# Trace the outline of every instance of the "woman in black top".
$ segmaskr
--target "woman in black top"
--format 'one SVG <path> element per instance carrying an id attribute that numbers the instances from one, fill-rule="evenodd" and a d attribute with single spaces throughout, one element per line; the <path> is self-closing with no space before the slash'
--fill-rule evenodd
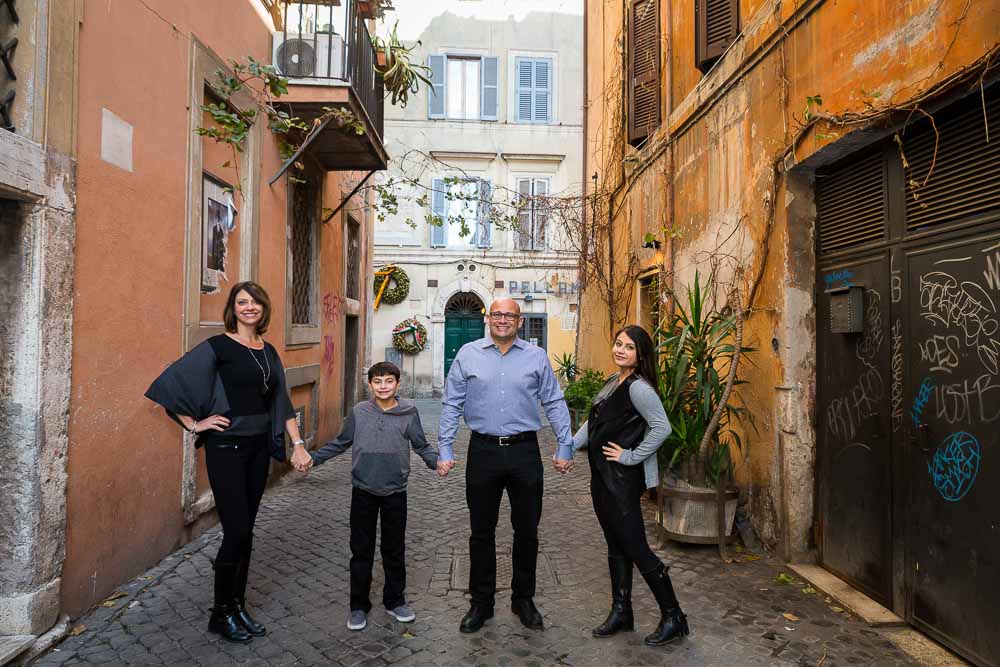
<path id="1" fill-rule="evenodd" d="M 145 395 L 165 408 L 170 416 L 196 437 L 196 447 L 206 446 L 207 471 L 223 531 L 223 540 L 215 561 L 215 601 L 208 629 L 231 641 L 244 643 L 267 632 L 264 626 L 254 620 L 246 610 L 245 598 L 255 519 L 266 484 L 270 458 L 285 460 L 284 431 L 296 445 L 291 461 L 299 470 L 307 466 L 310 458 L 301 439 L 286 386 L 283 367 L 275 348 L 261 338 L 269 323 L 271 310 L 269 297 L 260 285 L 248 281 L 233 285 L 224 310 L 225 334 L 216 335 L 192 349 L 156 379 Z"/>
<path id="2" fill-rule="evenodd" d="M 637 566 L 656 599 L 662 615 L 657 629 L 643 640 L 649 645 L 661 645 L 688 634 L 687 620 L 679 607 L 666 567 L 652 551 L 647 542 L 640 500 L 645 488 L 658 485 L 656 453 L 671 430 L 658 393 L 658 378 L 654 345 L 648 333 L 639 326 L 631 325 L 619 330 L 614 338 L 613 357 L 619 371 L 610 377 L 593 401 L 588 420 L 574 436 L 574 449 L 587 448 L 591 474 L 591 491 L 594 508 L 608 546 L 608 559 L 612 588 L 612 609 L 606 621 L 591 632 L 596 637 L 607 637 L 634 628 L 631 594 L 633 565 Z"/>

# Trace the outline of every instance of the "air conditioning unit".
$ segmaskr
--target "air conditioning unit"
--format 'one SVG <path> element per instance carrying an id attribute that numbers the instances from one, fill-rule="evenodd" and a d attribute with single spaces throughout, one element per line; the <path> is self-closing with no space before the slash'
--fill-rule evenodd
<path id="1" fill-rule="evenodd" d="M 279 73 L 289 78 L 292 83 L 303 84 L 324 85 L 328 83 L 323 79 L 340 79 L 347 78 L 343 70 L 344 48 L 343 36 L 330 32 L 309 33 L 273 32 L 272 62 Z"/>

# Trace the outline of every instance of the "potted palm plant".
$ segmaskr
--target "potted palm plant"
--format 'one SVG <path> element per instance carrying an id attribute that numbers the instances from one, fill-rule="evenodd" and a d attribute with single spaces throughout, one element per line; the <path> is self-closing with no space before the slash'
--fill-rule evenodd
<path id="1" fill-rule="evenodd" d="M 704 286 L 697 273 L 693 286 L 688 287 L 686 300 L 674 299 L 674 308 L 660 331 L 661 392 L 665 410 L 674 429 L 661 450 L 660 523 L 666 538 L 695 543 L 721 543 L 732 536 L 738 493 L 732 486 L 732 455 L 743 446 L 740 426 L 752 425 L 751 415 L 738 403 L 734 388 L 742 383 L 737 376 L 741 356 L 753 350 L 742 346 L 743 315 L 741 306 L 720 310 L 713 307 L 709 296 L 714 292 L 714 278 L 710 277 Z"/>

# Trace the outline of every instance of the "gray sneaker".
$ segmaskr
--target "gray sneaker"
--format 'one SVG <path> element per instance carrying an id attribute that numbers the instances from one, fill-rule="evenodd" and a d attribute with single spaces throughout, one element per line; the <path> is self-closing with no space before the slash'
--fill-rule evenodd
<path id="1" fill-rule="evenodd" d="M 355 631 L 363 630 L 367 626 L 366 612 L 359 610 L 352 610 L 349 618 L 347 624 L 348 629 Z"/>
<path id="2" fill-rule="evenodd" d="M 406 623 L 411 622 L 415 620 L 415 614 L 410 606 L 405 603 L 387 611 L 387 613 L 398 621 Z"/>

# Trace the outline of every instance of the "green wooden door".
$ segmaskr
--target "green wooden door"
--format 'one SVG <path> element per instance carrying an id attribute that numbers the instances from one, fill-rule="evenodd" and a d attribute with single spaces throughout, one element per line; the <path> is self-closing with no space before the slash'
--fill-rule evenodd
<path id="1" fill-rule="evenodd" d="M 445 359 L 444 372 L 446 378 L 452 363 L 460 348 L 465 344 L 483 337 L 485 329 L 484 321 L 482 315 L 472 316 L 452 316 L 448 315 L 445 322 Z"/>

